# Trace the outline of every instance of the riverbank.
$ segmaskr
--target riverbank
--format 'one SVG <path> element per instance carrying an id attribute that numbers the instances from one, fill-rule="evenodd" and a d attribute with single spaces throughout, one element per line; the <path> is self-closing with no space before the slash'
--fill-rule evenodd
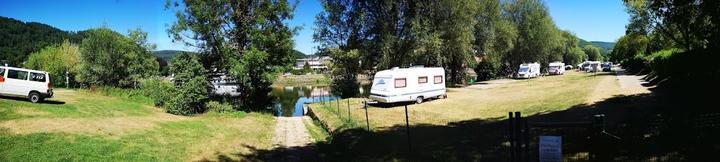
<path id="1" fill-rule="evenodd" d="M 282 75 L 278 76 L 274 83 L 273 82 L 273 86 L 325 86 L 330 85 L 332 81 L 329 77 L 323 74 L 308 74 L 306 75 L 288 75 L 286 76 Z"/>

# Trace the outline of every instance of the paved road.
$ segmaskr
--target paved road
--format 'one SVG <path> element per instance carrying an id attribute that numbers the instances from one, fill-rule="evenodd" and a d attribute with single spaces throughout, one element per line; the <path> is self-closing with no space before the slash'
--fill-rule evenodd
<path id="1" fill-rule="evenodd" d="M 650 87 L 643 86 L 643 84 L 648 83 L 643 79 L 646 75 L 638 75 L 626 74 L 624 69 L 620 68 L 618 68 L 614 71 L 616 71 L 616 76 L 620 86 L 622 94 L 629 95 L 641 93 L 647 93 L 651 92 L 647 89 Z"/>

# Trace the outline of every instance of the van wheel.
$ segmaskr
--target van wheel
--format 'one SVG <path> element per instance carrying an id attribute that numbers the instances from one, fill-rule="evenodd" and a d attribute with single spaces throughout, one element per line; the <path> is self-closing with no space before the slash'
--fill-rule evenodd
<path id="1" fill-rule="evenodd" d="M 423 102 L 423 98 L 424 97 L 420 96 L 416 98 L 416 104 L 421 104 Z"/>
<path id="2" fill-rule="evenodd" d="M 443 94 L 442 96 L 441 94 L 441 99 L 447 99 L 447 94 Z"/>
<path id="3" fill-rule="evenodd" d="M 42 98 L 39 93 L 35 92 L 31 92 L 28 97 L 30 102 L 35 103 L 37 103 L 41 101 L 42 99 Z"/>

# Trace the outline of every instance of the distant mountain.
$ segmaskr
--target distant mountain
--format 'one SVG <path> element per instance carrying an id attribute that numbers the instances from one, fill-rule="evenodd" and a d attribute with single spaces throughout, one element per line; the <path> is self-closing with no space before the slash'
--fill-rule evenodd
<path id="1" fill-rule="evenodd" d="M 73 43 L 78 43 L 82 38 L 81 34 L 77 34 L 73 32 L 64 31 L 46 24 L 34 22 L 24 22 L 14 19 L 0 16 L 0 62 L 4 62 L 9 64 L 12 66 L 21 66 L 22 63 L 26 61 L 30 53 L 38 51 L 48 45 L 59 44 L 66 40 L 68 40 Z"/>
<path id="2" fill-rule="evenodd" d="M 579 46 L 582 47 L 586 46 L 587 45 L 592 45 L 596 47 L 600 48 L 600 52 L 603 56 L 607 56 L 612 50 L 614 48 L 615 42 L 611 42 L 593 41 L 588 41 L 581 39 L 579 39 Z"/>
<path id="3" fill-rule="evenodd" d="M 175 56 L 181 53 L 182 52 L 187 52 L 189 51 L 171 50 L 157 50 L 159 51 L 155 51 L 151 52 L 157 57 L 165 61 L 169 61 L 170 60 Z M 191 53 L 195 53 L 193 52 L 188 52 Z"/>

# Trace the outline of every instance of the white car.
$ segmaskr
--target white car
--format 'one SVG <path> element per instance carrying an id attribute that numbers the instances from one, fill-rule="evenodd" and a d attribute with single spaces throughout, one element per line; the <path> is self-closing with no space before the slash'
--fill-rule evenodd
<path id="1" fill-rule="evenodd" d="M 4 66 L 6 67 L 0 67 L 0 95 L 5 96 L 10 96 L 27 97 L 31 102 L 35 103 L 43 101 L 46 98 L 50 98 L 53 96 L 52 85 L 48 72 L 19 68 L 10 67 Z"/>

